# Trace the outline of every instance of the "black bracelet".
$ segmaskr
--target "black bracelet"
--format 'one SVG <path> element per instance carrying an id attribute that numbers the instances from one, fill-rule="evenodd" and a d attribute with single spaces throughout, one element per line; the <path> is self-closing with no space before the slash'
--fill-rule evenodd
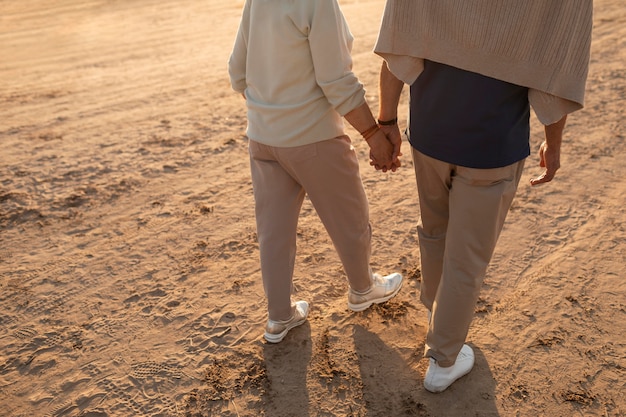
<path id="1" fill-rule="evenodd" d="M 397 123 L 397 117 L 395 118 L 390 120 L 384 121 L 379 120 L 377 121 L 379 125 L 384 126 L 389 126 L 396 125 Z"/>

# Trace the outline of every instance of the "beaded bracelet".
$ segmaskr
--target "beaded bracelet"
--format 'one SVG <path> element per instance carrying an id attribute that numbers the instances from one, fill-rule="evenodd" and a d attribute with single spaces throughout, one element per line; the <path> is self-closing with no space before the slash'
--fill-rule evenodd
<path id="1" fill-rule="evenodd" d="M 374 125 L 367 129 L 362 133 L 361 134 L 366 141 L 368 141 L 372 136 L 378 132 L 379 128 L 378 124 L 374 124 Z"/>

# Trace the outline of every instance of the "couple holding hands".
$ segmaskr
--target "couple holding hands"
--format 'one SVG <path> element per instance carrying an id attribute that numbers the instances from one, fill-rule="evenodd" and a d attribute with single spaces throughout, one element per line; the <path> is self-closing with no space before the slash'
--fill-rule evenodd
<path id="1" fill-rule="evenodd" d="M 591 41 L 592 0 L 561 2 L 502 0 L 387 0 L 374 52 L 383 58 L 379 80 L 378 116 L 374 117 L 365 99 L 365 89 L 353 73 L 351 53 L 353 38 L 337 0 L 247 0 L 228 66 L 232 87 L 246 98 L 249 148 L 262 276 L 268 308 L 268 318 L 264 336 L 269 343 L 280 343 L 291 329 L 306 321 L 309 310 L 307 301 L 291 301 L 298 218 L 304 198 L 307 194 L 335 246 L 348 280 L 348 308 L 357 312 L 396 296 L 403 284 L 401 274 L 379 275 L 370 269 L 371 237 L 367 197 L 360 177 L 358 159 L 344 128 L 344 119 L 360 133 L 370 147 L 370 163 L 378 170 L 395 172 L 400 166 L 402 135 L 396 119 L 402 88 L 410 88 L 409 117 L 405 132 L 414 164 L 420 208 L 419 240 L 422 278 L 420 300 L 428 311 L 428 329 L 424 355 L 430 361 L 423 383 L 430 392 L 441 392 L 473 368 L 474 354 L 466 339 L 480 289 L 530 151 L 530 107 L 545 127 L 545 137 L 539 149 L 539 163 L 544 172 L 530 180 L 532 186 L 551 181 L 560 166 L 560 148 L 567 115 L 583 107 Z"/>

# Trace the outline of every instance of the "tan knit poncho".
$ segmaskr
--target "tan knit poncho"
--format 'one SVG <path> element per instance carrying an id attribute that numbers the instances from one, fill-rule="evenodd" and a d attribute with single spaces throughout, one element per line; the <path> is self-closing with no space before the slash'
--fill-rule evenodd
<path id="1" fill-rule="evenodd" d="M 529 87 L 529 100 L 539 120 L 545 124 L 555 123 L 564 115 L 583 108 L 590 52 L 592 23 L 592 0 L 388 0 L 386 6 L 375 51 L 386 60 L 392 73 L 407 84 L 412 84 L 422 71 L 424 58 L 520 85 Z"/>

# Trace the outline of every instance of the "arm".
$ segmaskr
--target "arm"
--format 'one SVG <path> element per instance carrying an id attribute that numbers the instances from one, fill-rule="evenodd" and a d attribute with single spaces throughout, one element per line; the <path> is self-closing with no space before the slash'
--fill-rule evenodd
<path id="1" fill-rule="evenodd" d="M 247 40 L 249 31 L 250 9 L 249 1 L 245 3 L 242 13 L 242 15 L 232 52 L 228 61 L 228 69 L 231 85 L 234 91 L 239 92 L 245 99 L 245 94 L 244 92 L 247 86 L 246 79 Z"/>
<path id="2" fill-rule="evenodd" d="M 397 110 L 404 83 L 392 74 L 387 65 L 386 61 L 383 61 L 380 73 L 379 82 L 379 113 L 378 120 L 383 121 L 387 121 L 397 119 Z M 397 158 L 402 155 L 400 150 L 402 141 L 400 131 L 397 123 L 392 125 L 382 126 L 380 127 L 394 147 L 394 151 L 392 157 L 394 161 L 398 161 L 398 166 L 400 166 Z"/>
<path id="3" fill-rule="evenodd" d="M 400 163 L 394 155 L 394 145 L 387 140 L 384 134 L 378 126 L 364 97 L 365 93 L 363 87 L 352 70 L 352 59 L 351 55 L 352 37 L 337 1 L 325 1 L 316 3 L 308 38 L 317 83 L 333 108 L 340 114 L 364 137 L 370 148 L 370 159 L 376 163 L 378 169 L 395 171 Z"/>
<path id="4" fill-rule="evenodd" d="M 539 151 L 540 167 L 545 168 L 545 171 L 538 177 L 530 180 L 531 185 L 536 185 L 549 182 L 553 179 L 557 171 L 560 167 L 560 154 L 563 132 L 566 122 L 567 115 L 562 117 L 559 121 L 553 124 L 545 126 L 545 140 L 542 144 Z"/>

